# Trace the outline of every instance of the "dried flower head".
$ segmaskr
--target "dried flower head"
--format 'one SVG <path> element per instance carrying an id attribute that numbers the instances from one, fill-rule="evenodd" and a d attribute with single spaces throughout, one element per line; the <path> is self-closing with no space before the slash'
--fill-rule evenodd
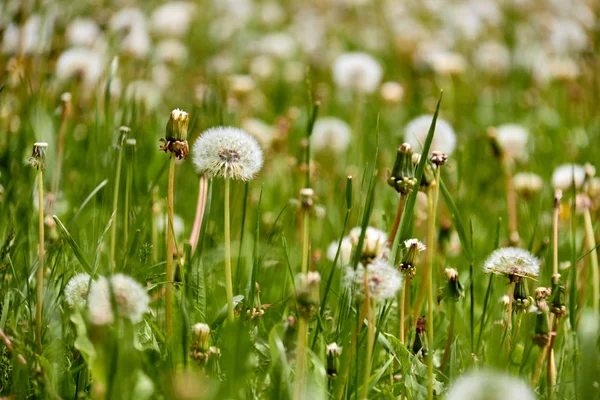
<path id="1" fill-rule="evenodd" d="M 29 159 L 29 164 L 38 170 L 45 170 L 46 149 L 48 148 L 48 143 L 44 142 L 37 142 L 34 143 L 31 157 Z"/>
<path id="2" fill-rule="evenodd" d="M 415 275 L 416 271 L 415 265 L 415 261 L 417 254 L 425 250 L 426 246 L 416 238 L 405 240 L 404 244 L 406 248 L 406 252 L 399 266 L 400 270 L 405 273 L 408 279 L 412 279 Z"/>
<path id="3" fill-rule="evenodd" d="M 66 286 L 65 285 L 64 294 L 65 300 L 68 305 L 72 309 L 84 306 L 86 303 L 88 295 L 90 280 L 90 276 L 86 273 L 79 273 L 70 279 Z"/>
<path id="4" fill-rule="evenodd" d="M 414 149 L 422 151 L 423 146 L 425 142 L 433 119 L 433 115 L 422 115 L 408 122 L 405 128 L 404 134 L 404 138 Z M 440 151 L 449 156 L 451 156 L 456 146 L 456 135 L 451 125 L 445 120 L 438 118 L 436 124 L 435 133 L 431 144 L 431 148 Z"/>
<path id="5" fill-rule="evenodd" d="M 520 248 L 510 247 L 496 249 L 488 258 L 485 262 L 483 270 L 487 273 L 493 273 L 499 275 L 503 275 L 509 278 L 511 282 L 517 282 L 525 278 L 534 278 L 538 276 L 540 265 L 540 260 L 526 250 Z"/>
<path id="6" fill-rule="evenodd" d="M 447 400 L 460 400 L 464 399 L 479 400 L 501 400 L 506 399 L 535 400 L 536 397 L 527 383 L 511 376 L 493 372 L 488 372 L 478 371 L 472 373 L 466 374 L 459 378 L 450 389 L 447 395 Z"/>
<path id="7" fill-rule="evenodd" d="M 336 85 L 341 88 L 355 91 L 360 93 L 371 94 L 376 90 L 380 83 L 383 73 L 380 63 L 369 54 L 358 52 L 352 53 L 345 53 L 338 56 L 333 63 L 333 79 Z"/>
<path id="8" fill-rule="evenodd" d="M 144 313 L 148 312 L 149 298 L 145 289 L 136 281 L 131 277 L 121 274 L 116 274 L 109 278 L 102 277 L 96 281 L 92 283 L 88 298 L 88 314 L 92 323 L 96 325 L 104 325 L 112 323 L 115 318 L 113 310 L 111 297 L 114 297 L 117 313 L 120 316 L 130 320 L 134 323 L 141 322 Z"/>
<path id="9" fill-rule="evenodd" d="M 439 167 L 445 164 L 447 160 L 448 156 L 440 151 L 436 150 L 434 150 L 431 155 L 430 160 L 435 166 Z"/>
<path id="10" fill-rule="evenodd" d="M 314 125 L 310 140 L 311 145 L 313 150 L 318 153 L 333 152 L 337 154 L 340 154 L 345 152 L 349 145 L 351 140 L 351 128 L 346 122 L 338 118 L 332 117 L 326 117 L 317 119 Z"/>
<path id="11" fill-rule="evenodd" d="M 553 173 L 551 181 L 554 188 L 560 189 L 564 191 L 570 190 L 573 184 L 575 185 L 575 188 L 579 188 L 583 185 L 585 178 L 586 173 L 584 167 L 580 165 L 574 164 L 563 164 L 555 169 Z"/>
<path id="12" fill-rule="evenodd" d="M 187 139 L 187 133 L 189 122 L 189 116 L 187 112 L 179 109 L 175 109 L 170 113 L 170 118 L 167 124 L 165 138 L 160 140 L 163 144 L 159 149 L 174 154 L 179 160 L 187 158 L 189 151 Z"/>
<path id="13" fill-rule="evenodd" d="M 334 342 L 327 345 L 326 349 L 327 357 L 327 370 L 328 376 L 333 377 L 337 376 L 339 360 L 339 356 L 340 356 L 343 349 Z"/>
<path id="14" fill-rule="evenodd" d="M 202 323 L 198 323 L 192 326 L 192 331 L 195 342 L 193 346 L 195 350 L 205 352 L 209 350 L 210 345 L 209 341 L 210 335 L 209 337 L 211 331 L 209 325 Z"/>
<path id="15" fill-rule="evenodd" d="M 393 299 L 395 298 L 402 285 L 402 277 L 399 271 L 391 266 L 388 261 L 381 258 L 374 258 L 366 268 L 366 281 L 370 298 L 377 302 Z M 351 266 L 346 268 L 344 280 L 348 287 L 353 287 L 360 296 L 365 296 L 365 267 L 360 263 L 355 271 Z"/>
<path id="16" fill-rule="evenodd" d="M 193 161 L 198 173 L 206 173 L 207 175 L 246 181 L 253 179 L 263 165 L 263 154 L 258 142 L 250 135 L 241 129 L 230 127 L 215 127 L 207 130 L 197 139 L 193 146 Z"/>

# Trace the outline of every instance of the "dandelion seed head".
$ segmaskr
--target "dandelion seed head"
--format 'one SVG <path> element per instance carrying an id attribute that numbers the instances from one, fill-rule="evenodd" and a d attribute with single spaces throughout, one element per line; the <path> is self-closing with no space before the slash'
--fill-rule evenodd
<path id="1" fill-rule="evenodd" d="M 379 258 L 383 256 L 387 248 L 387 234 L 381 230 L 371 227 L 367 227 L 365 231 L 362 251 L 361 252 L 362 258 Z M 361 227 L 354 227 L 349 233 L 349 237 L 354 248 L 358 246 L 362 230 Z"/>
<path id="2" fill-rule="evenodd" d="M 541 191 L 544 183 L 542 178 L 538 175 L 534 173 L 528 172 L 521 172 L 523 173 L 518 173 L 513 177 L 513 181 L 514 187 L 517 192 L 522 194 L 526 196 L 535 194 Z"/>
<path id="3" fill-rule="evenodd" d="M 506 247 L 495 250 L 484 263 L 484 272 L 507 276 L 512 281 L 516 281 L 526 277 L 531 278 L 535 278 L 539 274 L 540 260 L 526 250 L 514 247 Z"/>
<path id="4" fill-rule="evenodd" d="M 92 284 L 88 298 L 88 309 L 91 322 L 96 325 L 104 325 L 112 323 L 115 318 L 111 303 L 111 291 L 116 303 L 118 314 L 122 317 L 129 319 L 134 323 L 141 322 L 144 313 L 148 312 L 149 298 L 145 289 L 136 281 L 131 277 L 121 274 L 117 274 L 109 278 L 102 277 Z"/>
<path id="5" fill-rule="evenodd" d="M 344 266 L 349 264 L 351 259 L 352 249 L 353 248 L 351 239 L 348 237 L 342 238 L 341 245 L 338 240 L 335 241 L 330 244 L 327 250 L 327 260 L 334 261 L 338 248 L 338 244 L 340 247 L 340 252 L 337 263 L 338 265 L 342 265 Z"/>
<path id="6" fill-rule="evenodd" d="M 197 172 L 220 177 L 246 181 L 253 179 L 263 165 L 263 156 L 262 151 L 256 139 L 241 129 L 230 127 L 215 127 L 207 130 L 197 139 L 193 146 L 193 159 Z"/>
<path id="7" fill-rule="evenodd" d="M 88 286 L 90 282 L 90 276 L 86 273 L 79 273 L 70 279 L 66 286 L 65 285 L 64 294 L 65 300 L 71 309 L 74 309 L 85 305 L 87 300 L 88 294 Z"/>
<path id="8" fill-rule="evenodd" d="M 83 46 L 92 47 L 101 34 L 98 24 L 93 19 L 85 18 L 77 18 L 70 23 L 67 28 L 65 34 L 67 42 L 73 46 Z"/>
<path id="9" fill-rule="evenodd" d="M 151 15 L 151 24 L 152 30 L 156 35 L 169 37 L 180 38 L 184 36 L 188 33 L 196 9 L 196 5 L 190 2 L 178 1 L 168 2 L 156 8 Z"/>
<path id="10" fill-rule="evenodd" d="M 433 115 L 422 115 L 408 122 L 405 128 L 404 140 L 410 144 L 416 151 L 422 151 L 424 145 L 433 119 Z M 430 149 L 440 151 L 448 156 L 452 154 L 456 146 L 456 135 L 451 125 L 445 119 L 437 118 L 435 132 Z"/>
<path id="11" fill-rule="evenodd" d="M 379 62 L 370 55 L 366 53 L 355 52 L 353 53 L 343 53 L 336 58 L 333 64 L 333 79 L 336 85 L 340 88 L 355 91 L 360 93 L 369 94 L 373 93 L 380 84 L 383 74 L 383 70 Z"/>
<path id="12" fill-rule="evenodd" d="M 375 258 L 367 265 L 366 270 L 367 277 L 366 278 L 370 297 L 376 302 L 390 300 L 395 298 L 402 285 L 402 277 L 401 273 L 390 265 L 388 261 L 382 258 Z M 347 286 L 355 288 L 360 296 L 365 296 L 365 267 L 360 263 L 355 271 L 352 267 L 347 267 L 345 272 L 344 281 Z"/>
<path id="13" fill-rule="evenodd" d="M 464 375 L 456 381 L 447 394 L 447 400 L 461 400 L 465 399 L 474 400 L 501 400 L 506 399 L 535 400 L 536 397 L 527 384 L 523 381 L 514 377 L 493 372 L 478 371 Z"/>
<path id="14" fill-rule="evenodd" d="M 416 238 L 412 238 L 404 241 L 404 244 L 407 249 L 413 248 L 417 250 L 417 252 L 421 252 L 425 250 L 426 250 L 426 246 Z"/>
<path id="15" fill-rule="evenodd" d="M 504 124 L 499 126 L 495 129 L 496 139 L 504 155 L 512 160 L 521 161 L 526 161 L 528 157 L 527 146 L 529 135 L 528 130 L 523 126 L 516 124 Z"/>
<path id="16" fill-rule="evenodd" d="M 332 117 L 324 117 L 316 120 L 310 139 L 312 148 L 316 152 L 322 152 L 331 151 L 337 154 L 345 153 L 351 141 L 351 128 L 346 122 L 338 118 Z"/>
<path id="17" fill-rule="evenodd" d="M 104 68 L 104 60 L 102 56 L 93 50 L 81 47 L 76 47 L 64 51 L 59 57 L 56 63 L 56 76 L 60 81 L 64 81 L 74 79 L 80 79 L 85 86 L 89 88 L 94 87 L 102 75 Z"/>
<path id="18" fill-rule="evenodd" d="M 560 189 L 564 191 L 568 191 L 572 186 L 574 182 L 576 188 L 580 188 L 585 180 L 585 170 L 583 166 L 575 164 L 563 164 L 555 169 L 553 173 L 551 181 L 552 185 L 555 189 Z"/>

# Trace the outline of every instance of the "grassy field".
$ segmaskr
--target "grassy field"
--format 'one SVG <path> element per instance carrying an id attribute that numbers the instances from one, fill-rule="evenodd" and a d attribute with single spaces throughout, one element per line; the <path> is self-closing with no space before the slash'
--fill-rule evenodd
<path id="1" fill-rule="evenodd" d="M 7 0 L 0 5 L 0 393 L 0 398 L 187 399 L 525 399 L 600 399 L 600 270 L 598 264 L 600 178 L 595 176 L 600 146 L 599 7 L 593 1 L 479 0 L 446 1 L 340 0 L 294 2 L 240 0 L 184 2 L 132 1 L 86 2 Z"/>

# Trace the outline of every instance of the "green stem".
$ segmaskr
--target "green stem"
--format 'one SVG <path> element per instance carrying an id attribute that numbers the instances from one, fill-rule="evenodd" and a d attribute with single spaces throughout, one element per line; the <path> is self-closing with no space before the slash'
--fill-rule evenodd
<path id="1" fill-rule="evenodd" d="M 375 334 L 374 308 L 370 299 L 366 299 L 368 308 L 367 311 L 367 341 L 366 345 L 367 347 L 366 362 L 364 374 L 364 379 L 362 389 L 362 395 L 361 399 L 368 399 L 369 384 L 371 371 L 373 346 L 374 348 Z M 367 276 L 366 272 L 364 276 Z"/>
<path id="2" fill-rule="evenodd" d="M 225 251 L 225 267 L 226 289 L 228 308 L 228 319 L 231 323 L 234 319 L 233 298 L 232 277 L 231 256 L 230 211 L 230 179 L 225 178 L 224 199 L 224 207 Z"/>
<path id="3" fill-rule="evenodd" d="M 124 221 L 124 236 L 123 243 L 125 244 L 125 248 L 127 248 L 128 240 L 129 212 L 130 200 L 130 195 L 132 182 L 133 170 L 133 164 L 131 161 L 127 166 L 126 182 L 125 193 L 125 198 Z"/>
<path id="4" fill-rule="evenodd" d="M 122 140 L 117 150 L 117 163 L 115 175 L 115 181 L 113 193 L 113 203 L 112 210 L 113 212 L 117 209 L 118 205 L 119 192 L 121 171 L 122 161 Z M 114 214 L 111 230 L 110 255 L 111 270 L 111 274 L 115 272 L 116 261 L 115 258 L 116 240 L 117 220 L 117 213 Z"/>
<path id="5" fill-rule="evenodd" d="M 43 172 L 41 168 L 38 171 L 38 194 L 39 216 L 38 220 L 39 226 L 39 235 L 38 258 L 39 260 L 37 274 L 37 292 L 36 315 L 36 342 L 38 350 L 41 354 L 42 348 L 41 332 L 42 330 L 42 314 L 43 296 L 44 274 L 44 206 L 43 183 Z"/>
<path id="6" fill-rule="evenodd" d="M 176 158 L 174 154 L 171 154 L 168 181 L 168 186 L 167 201 L 168 205 L 167 232 L 167 241 L 166 245 L 167 249 L 166 260 L 166 279 L 165 302 L 165 316 L 167 328 L 167 336 L 171 337 L 173 333 L 172 318 L 173 320 L 173 303 L 172 292 L 173 270 L 173 260 L 174 242 L 173 231 L 174 209 L 174 175 Z"/>
<path id="7" fill-rule="evenodd" d="M 308 273 L 309 267 L 309 233 L 310 227 L 309 210 L 303 210 L 303 221 L 302 230 L 303 236 L 302 259 L 302 273 L 304 274 Z"/>
<path id="8" fill-rule="evenodd" d="M 435 223 L 437 207 L 437 201 L 439 194 L 440 171 L 438 166 L 436 169 L 436 184 L 428 193 L 428 205 L 429 213 L 427 239 L 427 293 L 428 306 L 427 319 L 427 334 L 428 350 L 427 361 L 428 383 L 428 399 L 433 400 L 433 347 L 434 343 L 433 326 L 433 309 L 434 305 L 433 296 L 433 275 L 435 248 Z"/>
<path id="9" fill-rule="evenodd" d="M 304 393 L 304 378 L 306 366 L 306 355 L 307 347 L 308 325 L 304 317 L 300 317 L 298 323 L 298 341 L 296 351 L 296 371 L 294 383 L 294 400 L 302 400 L 305 398 Z"/>
<path id="10" fill-rule="evenodd" d="M 590 264 L 592 271 L 593 299 L 593 310 L 597 315 L 599 311 L 600 301 L 600 280 L 598 267 L 598 258 L 591 215 L 589 209 L 586 209 L 584 213 L 585 235 L 587 250 L 591 250 L 590 257 Z"/>
<path id="11" fill-rule="evenodd" d="M 450 353 L 450 348 L 453 340 L 455 320 L 456 304 L 454 301 L 450 300 L 450 323 L 449 325 L 447 339 L 442 360 L 440 367 L 440 370 L 443 371 L 447 363 Z"/>
<path id="12" fill-rule="evenodd" d="M 401 292 L 400 297 L 401 295 L 400 302 L 400 312 L 399 335 L 400 343 L 404 344 L 405 338 L 405 310 L 406 294 L 409 289 L 410 279 L 405 273 L 404 278 L 404 286 Z"/>

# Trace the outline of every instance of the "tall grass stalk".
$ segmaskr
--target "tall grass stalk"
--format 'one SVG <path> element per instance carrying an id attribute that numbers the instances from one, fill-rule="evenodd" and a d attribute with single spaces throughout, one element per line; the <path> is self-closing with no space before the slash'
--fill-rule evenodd
<path id="1" fill-rule="evenodd" d="M 165 278 L 166 282 L 165 291 L 165 315 L 167 336 L 171 337 L 173 333 L 172 318 L 173 320 L 173 300 L 172 296 L 173 278 L 173 263 L 174 241 L 173 232 L 174 210 L 174 175 L 176 164 L 175 165 L 176 159 L 175 154 L 171 154 L 168 178 L 167 209 L 168 215 L 167 221 L 166 256 L 166 274 Z"/>

